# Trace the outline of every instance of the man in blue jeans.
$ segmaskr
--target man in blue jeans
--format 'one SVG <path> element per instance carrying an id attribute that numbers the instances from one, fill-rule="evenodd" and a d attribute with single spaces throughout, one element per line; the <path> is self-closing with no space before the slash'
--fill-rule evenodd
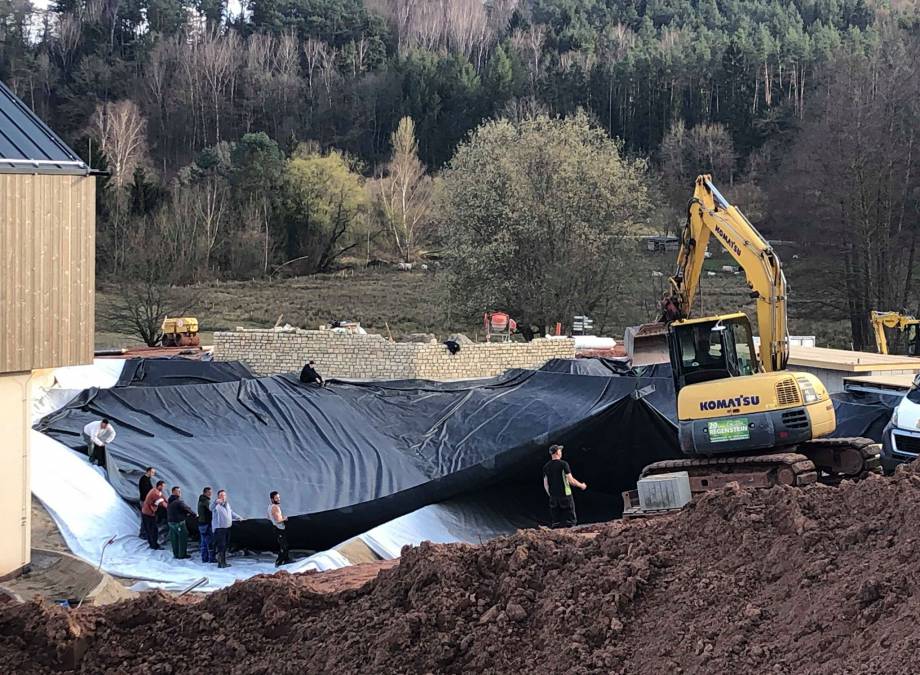
<path id="1" fill-rule="evenodd" d="M 212 514 L 210 507 L 212 492 L 212 487 L 205 487 L 199 497 L 197 509 L 198 523 L 198 529 L 200 537 L 200 545 L 201 559 L 203 563 L 216 563 L 217 560 L 213 550 L 212 531 Z"/>
<path id="2" fill-rule="evenodd" d="M 218 491 L 216 500 L 210 506 L 215 546 L 219 568 L 224 568 L 232 566 L 226 562 L 226 553 L 229 541 L 230 529 L 234 520 L 243 520 L 240 516 L 232 511 L 226 491 L 222 489 Z"/>

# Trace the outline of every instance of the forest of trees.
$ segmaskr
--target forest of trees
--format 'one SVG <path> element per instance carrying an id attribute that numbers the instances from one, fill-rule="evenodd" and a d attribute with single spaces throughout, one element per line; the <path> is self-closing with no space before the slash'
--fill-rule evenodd
<path id="1" fill-rule="evenodd" d="M 92 164 L 111 173 L 99 182 L 99 277 L 177 282 L 328 271 L 345 255 L 407 261 L 450 242 L 451 183 L 441 178 L 460 144 L 488 120 L 584 116 L 585 123 L 616 141 L 619 154 L 644 165 L 643 188 L 656 206 L 644 215 L 660 231 L 674 229 L 696 173 L 709 171 L 771 236 L 821 245 L 839 280 L 817 284 L 817 303 L 850 319 L 856 346 L 868 343 L 867 309 L 919 308 L 914 270 L 920 211 L 920 180 L 915 162 L 920 96 L 918 17 L 914 4 L 855 0 L 250 0 L 234 15 L 223 0 L 56 0 L 44 11 L 25 0 L 1 0 L 0 5 L 0 78 Z"/>

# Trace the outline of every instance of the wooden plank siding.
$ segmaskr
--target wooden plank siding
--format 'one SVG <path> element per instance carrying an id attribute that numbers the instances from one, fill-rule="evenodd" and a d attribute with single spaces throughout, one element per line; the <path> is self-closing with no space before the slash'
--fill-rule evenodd
<path id="1" fill-rule="evenodd" d="M 0 174 L 0 373 L 91 363 L 93 357 L 95 269 L 95 183 L 94 177 L 67 175 Z"/>

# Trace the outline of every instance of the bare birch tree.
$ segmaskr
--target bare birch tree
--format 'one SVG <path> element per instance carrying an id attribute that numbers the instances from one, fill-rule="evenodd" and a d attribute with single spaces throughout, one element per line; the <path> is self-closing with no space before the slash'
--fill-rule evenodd
<path id="1" fill-rule="evenodd" d="M 199 63 L 210 98 L 213 117 L 215 143 L 219 143 L 221 139 L 221 109 L 225 103 L 224 98 L 232 86 L 236 73 L 237 65 L 241 49 L 240 39 L 235 31 L 222 36 L 216 32 L 212 32 L 203 37 L 197 46 L 200 57 Z"/>
<path id="2" fill-rule="evenodd" d="M 127 244 L 125 234 L 128 201 L 127 187 L 133 178 L 135 170 L 147 161 L 146 122 L 135 103 L 129 100 L 98 104 L 89 124 L 88 135 L 96 140 L 112 174 L 109 185 L 113 193 L 110 240 L 112 247 L 110 258 L 113 270 L 117 272 L 123 267 L 127 256 Z"/>
<path id="3" fill-rule="evenodd" d="M 526 29 L 518 29 L 511 35 L 511 44 L 528 65 L 531 77 L 531 84 L 534 91 L 540 72 L 540 65 L 546 34 L 546 27 L 542 25 L 533 25 Z"/>
<path id="4" fill-rule="evenodd" d="M 319 53 L 319 66 L 321 78 L 326 92 L 328 103 L 332 104 L 332 88 L 338 77 L 337 63 L 338 51 L 333 47 L 328 47 Z"/>
<path id="5" fill-rule="evenodd" d="M 366 36 L 367 35 L 362 35 L 354 44 L 354 50 L 355 54 L 354 59 L 354 75 L 356 76 L 364 72 L 367 68 L 367 59 L 370 47 L 370 44 Z"/>
<path id="6" fill-rule="evenodd" d="M 443 29 L 445 17 L 440 2 L 430 1 L 416 5 L 411 15 L 408 33 L 411 45 L 431 51 L 437 51 Z"/>
<path id="7" fill-rule="evenodd" d="M 411 262 L 424 238 L 427 229 L 431 224 L 432 182 L 419 158 L 414 123 L 410 117 L 403 117 L 391 138 L 394 153 L 387 167 L 386 175 L 378 181 L 376 198 L 395 250 L 403 261 Z"/>
<path id="8" fill-rule="evenodd" d="M 306 69 L 308 85 L 312 99 L 314 92 L 314 76 L 321 68 L 322 64 L 326 62 L 328 55 L 329 46 L 324 42 L 310 38 L 306 40 L 303 46 L 303 50 L 306 62 Z"/>
<path id="9" fill-rule="evenodd" d="M 159 137 L 165 141 L 168 137 L 170 110 L 170 102 L 175 101 L 177 84 L 177 71 L 178 67 L 177 56 L 180 50 L 178 40 L 159 40 L 151 51 L 147 62 L 144 67 L 144 76 L 143 80 L 146 87 L 150 102 L 156 111 L 155 118 Z"/>
<path id="10" fill-rule="evenodd" d="M 296 103 L 300 98 L 300 94 L 303 83 L 300 74 L 300 51 L 297 37 L 292 33 L 288 33 L 276 40 L 274 49 L 272 51 L 271 74 L 271 92 L 278 102 L 277 117 L 282 119 L 289 114 L 292 101 Z"/>
<path id="11" fill-rule="evenodd" d="M 105 157 L 112 175 L 111 184 L 117 189 L 122 190 L 132 180 L 134 171 L 146 161 L 146 121 L 135 103 L 130 100 L 98 104 L 91 119 L 89 133 L 100 144 L 100 150 Z"/>
<path id="12" fill-rule="evenodd" d="M 469 58 L 473 57 L 482 41 L 486 38 L 486 30 L 488 26 L 488 18 L 483 3 L 479 0 L 454 0 L 447 4 L 444 25 L 448 46 L 453 50 Z"/>
<path id="13" fill-rule="evenodd" d="M 59 54 L 64 68 L 67 69 L 71 64 L 71 58 L 79 46 L 82 36 L 83 26 L 81 18 L 76 13 L 65 13 L 58 16 L 56 30 L 57 35 L 54 44 L 55 49 Z"/>
<path id="14" fill-rule="evenodd" d="M 251 124 L 257 117 L 257 113 L 263 116 L 268 112 L 271 76 L 271 55 L 274 49 L 274 38 L 269 35 L 257 33 L 249 37 L 247 41 L 242 76 L 249 95 L 246 99 L 246 104 L 244 116 L 244 128 L 248 131 Z"/>

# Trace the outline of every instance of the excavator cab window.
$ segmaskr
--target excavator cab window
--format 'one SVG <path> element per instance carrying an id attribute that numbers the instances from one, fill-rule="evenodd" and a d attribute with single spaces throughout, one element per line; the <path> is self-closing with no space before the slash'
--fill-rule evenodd
<path id="1" fill-rule="evenodd" d="M 672 325 L 670 329 L 677 339 L 672 339 L 672 364 L 677 388 L 687 385 L 730 377 L 753 374 L 757 370 L 752 354 L 752 341 L 749 323 L 745 320 L 713 321 L 683 325 Z"/>
<path id="2" fill-rule="evenodd" d="M 746 322 L 735 322 L 731 324 L 732 336 L 734 340 L 735 364 L 735 370 L 734 375 L 751 375 L 759 371 L 759 364 L 755 353 L 753 350 L 753 340 L 750 325 Z"/>

